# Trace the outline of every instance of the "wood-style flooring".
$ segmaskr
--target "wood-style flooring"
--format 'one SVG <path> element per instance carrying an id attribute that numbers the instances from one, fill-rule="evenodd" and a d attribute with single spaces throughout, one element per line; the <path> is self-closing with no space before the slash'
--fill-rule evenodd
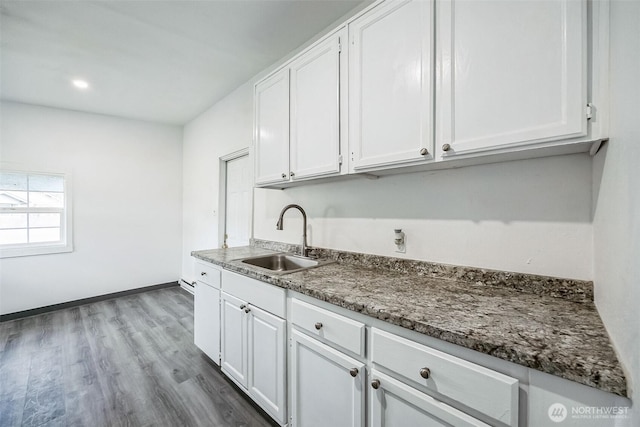
<path id="1" fill-rule="evenodd" d="M 193 343 L 193 296 L 178 287 L 174 286 L 0 323 L 0 426 L 76 426 L 80 427 L 121 426 L 269 426 L 273 423 L 251 404 L 220 372 Z"/>

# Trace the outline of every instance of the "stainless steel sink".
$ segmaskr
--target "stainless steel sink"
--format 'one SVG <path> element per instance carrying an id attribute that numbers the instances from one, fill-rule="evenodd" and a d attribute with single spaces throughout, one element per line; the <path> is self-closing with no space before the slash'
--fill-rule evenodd
<path id="1" fill-rule="evenodd" d="M 295 272 L 336 262 L 331 260 L 320 260 L 284 253 L 279 253 L 277 254 L 253 257 L 238 260 L 244 263 L 270 271 L 271 273 L 282 274 Z"/>

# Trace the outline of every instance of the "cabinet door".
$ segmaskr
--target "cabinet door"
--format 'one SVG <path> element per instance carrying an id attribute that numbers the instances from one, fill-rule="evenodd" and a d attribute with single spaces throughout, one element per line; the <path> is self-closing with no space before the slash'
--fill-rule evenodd
<path id="1" fill-rule="evenodd" d="M 292 425 L 298 427 L 324 427 L 328 426 L 357 427 L 364 427 L 364 395 L 363 391 L 365 374 L 365 368 L 363 364 L 295 330 L 291 330 L 291 381 Z"/>
<path id="2" fill-rule="evenodd" d="M 220 365 L 220 291 L 215 288 L 200 281 L 196 282 L 194 297 L 194 343 L 210 358 L 217 364 Z"/>
<path id="3" fill-rule="evenodd" d="M 255 111 L 255 139 L 256 184 L 264 184 L 289 181 L 289 74 L 288 69 L 284 69 L 256 85 L 254 105 Z"/>
<path id="4" fill-rule="evenodd" d="M 340 37 L 344 38 L 344 31 L 330 37 L 303 54 L 290 65 L 291 134 L 290 147 L 292 180 L 334 174 L 340 172 L 339 152 L 340 138 Z"/>
<path id="5" fill-rule="evenodd" d="M 417 426 L 426 427 L 446 427 L 453 426 L 460 427 L 483 426 L 490 426 L 419 391 L 373 369 L 371 374 L 372 382 L 370 397 L 370 413 L 371 427 Z M 374 383 L 377 388 L 372 387 Z"/>
<path id="6" fill-rule="evenodd" d="M 248 389 L 251 397 L 281 424 L 285 424 L 285 376 L 285 352 L 286 348 L 285 335 L 286 321 L 254 306 L 250 305 L 249 327 L 248 364 Z"/>
<path id="7" fill-rule="evenodd" d="M 352 148 L 353 171 L 358 171 L 424 162 L 432 159 L 433 131 L 433 32 L 433 1 L 423 0 L 385 2 L 376 7 L 349 25 L 350 50 L 349 55 L 349 142 Z"/>
<path id="8" fill-rule="evenodd" d="M 247 316 L 244 309 L 247 305 L 247 303 L 224 292 L 221 292 L 221 317 L 222 321 L 221 336 L 221 370 L 234 379 L 241 385 L 247 388 Z"/>
<path id="9" fill-rule="evenodd" d="M 437 94 L 438 128 L 438 155 L 446 157 L 483 151 L 508 148 L 563 138 L 577 137 L 586 134 L 587 126 L 586 105 L 587 101 L 586 54 L 586 2 L 581 0 L 523 1 L 470 1 L 448 0 L 440 3 L 438 10 L 438 62 L 442 71 Z"/>

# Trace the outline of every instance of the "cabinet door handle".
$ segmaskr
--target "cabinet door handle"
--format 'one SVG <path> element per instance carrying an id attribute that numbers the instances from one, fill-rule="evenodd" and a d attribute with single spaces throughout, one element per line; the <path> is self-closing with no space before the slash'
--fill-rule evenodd
<path id="1" fill-rule="evenodd" d="M 245 313 L 249 313 L 251 311 L 250 308 L 246 307 L 244 310 Z"/>
<path id="2" fill-rule="evenodd" d="M 246 304 L 243 304 L 239 306 L 239 310 L 240 308 L 241 310 L 246 308 Z"/>
<path id="3" fill-rule="evenodd" d="M 281 177 L 284 179 L 288 178 L 287 177 L 286 173 L 282 173 Z"/>
<path id="4" fill-rule="evenodd" d="M 208 273 L 204 272 L 199 273 L 202 275 L 200 276 L 203 276 L 208 275 L 206 274 Z"/>
<path id="5" fill-rule="evenodd" d="M 426 148 L 422 148 L 419 153 L 424 156 L 429 154 L 427 149 Z"/>
<path id="6" fill-rule="evenodd" d="M 444 152 L 445 150 L 445 152 L 450 150 L 451 148 L 450 144 L 446 143 L 444 145 L 443 143 L 442 149 Z"/>
<path id="7" fill-rule="evenodd" d="M 372 388 L 377 390 L 380 386 L 381 385 L 380 380 L 376 379 L 373 379 L 371 383 Z"/>
<path id="8" fill-rule="evenodd" d="M 354 367 L 349 370 L 350 375 L 355 378 L 358 375 L 359 371 L 358 369 Z"/>
<path id="9" fill-rule="evenodd" d="M 314 325 L 316 330 L 320 330 L 323 326 L 324 325 L 320 322 L 316 322 L 318 323 L 314 323 L 316 324 Z"/>
<path id="10" fill-rule="evenodd" d="M 420 372 L 420 376 L 425 379 L 429 379 L 431 375 L 430 369 L 426 367 L 420 369 L 419 374 Z"/>
<path id="11" fill-rule="evenodd" d="M 292 170 L 290 173 L 291 178 L 292 177 L 296 176 L 295 175 L 295 174 Z"/>

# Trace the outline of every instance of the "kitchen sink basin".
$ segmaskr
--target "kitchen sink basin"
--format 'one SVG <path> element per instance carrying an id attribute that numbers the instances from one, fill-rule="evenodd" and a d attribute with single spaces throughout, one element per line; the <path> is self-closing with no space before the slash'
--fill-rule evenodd
<path id="1" fill-rule="evenodd" d="M 247 264 L 267 270 L 273 273 L 280 274 L 291 273 L 336 262 L 331 260 L 320 260 L 284 253 L 277 254 L 253 257 L 239 260 L 243 263 Z"/>

